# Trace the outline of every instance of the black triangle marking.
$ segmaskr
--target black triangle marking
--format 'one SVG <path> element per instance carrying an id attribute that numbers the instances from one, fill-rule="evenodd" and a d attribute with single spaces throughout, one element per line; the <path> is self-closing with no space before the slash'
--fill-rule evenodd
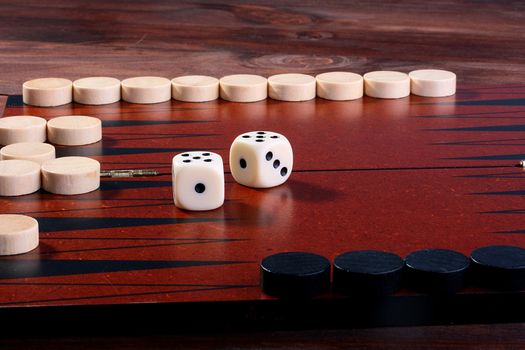
<path id="1" fill-rule="evenodd" d="M 119 218 L 111 217 L 107 218 L 91 217 L 80 217 L 76 218 L 70 217 L 37 217 L 41 232 L 47 232 L 70 231 L 87 230 L 123 227 L 153 226 L 160 225 L 187 224 L 195 223 L 216 222 L 234 220 L 227 218 L 139 218 Z"/>
<path id="2" fill-rule="evenodd" d="M 56 149 L 57 157 L 76 156 L 82 156 L 86 157 L 101 156 L 126 155 L 134 155 L 160 153 L 177 153 L 193 151 L 212 151 L 223 150 L 220 148 L 208 148 L 204 149 L 200 148 L 121 148 L 103 147 L 61 147 Z"/>
<path id="3" fill-rule="evenodd" d="M 512 119 L 517 118 L 517 119 L 521 118 L 525 118 L 525 116 L 512 116 L 500 115 L 503 114 L 512 114 L 525 113 L 525 111 L 496 111 L 492 112 L 481 112 L 467 113 L 455 114 L 433 115 L 426 115 L 416 116 L 416 118 L 444 118 L 473 119 L 504 119 L 508 118 Z"/>
<path id="4" fill-rule="evenodd" d="M 514 173 L 504 173 L 484 174 L 479 174 L 465 175 L 457 176 L 455 177 L 464 178 L 485 178 L 483 179 L 490 178 L 504 178 L 517 179 L 517 178 L 521 179 L 525 178 L 525 172 L 521 171 L 520 172 Z"/>
<path id="5" fill-rule="evenodd" d="M 486 140 L 466 141 L 444 142 L 433 143 L 432 145 L 443 145 L 476 146 L 525 146 L 525 139 L 519 138 L 512 138 L 510 139 Z"/>
<path id="6" fill-rule="evenodd" d="M 65 196 L 55 195 L 45 192 L 41 190 L 41 191 L 28 195 L 21 196 L 10 199 L 12 201 L 20 202 L 31 201 L 39 201 L 44 200 L 48 201 L 52 201 L 71 200 L 70 196 Z M 172 201 L 172 198 L 159 198 L 151 197 L 147 198 L 127 197 L 112 197 L 110 198 L 104 198 L 104 201 L 139 201 L 148 202 L 157 201 L 161 202 Z M 92 192 L 76 196 L 75 197 L 75 201 L 99 201 L 100 199 L 98 192 Z"/>
<path id="7" fill-rule="evenodd" d="M 482 212 L 482 214 L 502 214 L 521 215 L 525 214 L 525 209 L 510 209 L 508 210 L 490 211 L 486 212 Z"/>
<path id="8" fill-rule="evenodd" d="M 163 261 L 165 260 L 151 261 L 127 260 L 67 260 L 13 259 L 2 259 L 0 262 L 0 279 L 32 278 L 39 277 L 74 275 L 130 271 L 154 269 L 179 268 L 205 266 L 228 265 L 250 263 L 249 261 L 235 261 L 191 260 L 187 261 L 183 260 Z"/>
<path id="9" fill-rule="evenodd" d="M 54 256 L 60 253 L 81 253 L 97 251 L 117 251 L 131 249 L 139 249 L 142 251 L 149 249 L 154 249 L 166 247 L 172 247 L 192 245 L 212 244 L 219 243 L 227 243 L 226 241 L 210 240 L 211 241 L 200 240 L 198 241 L 189 241 L 172 243 L 138 244 L 129 245 L 121 246 L 97 247 L 93 248 L 84 248 L 64 250 L 59 250 L 55 249 L 47 251 L 40 250 L 38 253 L 40 257 L 46 255 L 50 255 Z"/>
<path id="10" fill-rule="evenodd" d="M 60 209 L 45 210 L 39 211 L 20 212 L 19 214 L 30 215 L 39 214 L 62 213 L 67 213 L 85 211 L 99 211 L 115 209 L 120 209 L 124 208 L 128 209 L 135 208 L 158 207 L 165 206 L 173 206 L 173 200 L 166 200 L 159 203 L 148 203 L 132 204 L 111 206 L 83 207 L 78 208 Z"/>
<path id="11" fill-rule="evenodd" d="M 24 104 L 22 95 L 9 95 L 6 104 L 6 108 L 15 107 L 22 107 Z"/>
<path id="12" fill-rule="evenodd" d="M 444 159 L 451 160 L 521 160 L 525 159 L 525 154 L 504 154 L 502 155 L 498 155 L 478 156 L 460 157 L 450 158 L 446 158 Z"/>
<path id="13" fill-rule="evenodd" d="M 510 99 L 506 99 L 484 100 L 462 101 L 455 102 L 455 105 L 466 106 L 525 106 L 525 98 L 512 98 Z"/>
<path id="14" fill-rule="evenodd" d="M 525 85 L 500 85 L 496 86 L 479 87 L 473 88 L 458 88 L 457 91 L 460 92 L 471 92 L 482 91 L 493 90 L 497 91 L 503 89 L 514 89 L 525 88 Z"/>
<path id="15" fill-rule="evenodd" d="M 199 243 L 197 242 L 212 243 L 223 243 L 234 242 L 247 241 L 247 238 L 227 238 L 187 237 L 117 237 L 113 236 L 107 237 L 88 237 L 84 236 L 74 237 L 69 236 L 59 237 L 54 236 L 48 237 L 42 237 L 41 235 L 40 240 L 74 240 L 105 241 L 146 241 L 163 242 L 167 241 L 172 242 L 192 242 Z"/>
<path id="16" fill-rule="evenodd" d="M 215 122 L 212 120 L 103 120 L 102 123 L 103 128 L 116 127 L 140 126 L 157 125 L 170 125 L 183 124 L 200 123 Z"/>
<path id="17" fill-rule="evenodd" d="M 147 188 L 168 187 L 172 187 L 172 181 L 108 181 L 102 180 L 100 186 L 100 190 L 106 191 L 107 190 L 119 190 L 130 189 Z"/>
<path id="18" fill-rule="evenodd" d="M 525 234 L 525 230 L 511 230 L 509 231 L 500 231 L 494 233 L 501 234 Z"/>
<path id="19" fill-rule="evenodd" d="M 104 138 L 104 144 L 115 143 L 125 141 L 132 141 L 151 140 L 172 139 L 183 138 L 204 137 L 219 136 L 222 134 L 164 134 L 158 135 L 144 134 L 114 134 L 108 135 L 108 133 L 105 133 Z"/>
<path id="20" fill-rule="evenodd" d="M 525 195 L 525 190 L 517 190 L 515 191 L 510 191 L 492 192 L 488 192 L 470 193 L 473 195 L 494 195 L 513 196 L 520 196 Z"/>
<path id="21" fill-rule="evenodd" d="M 427 131 L 459 131 L 464 132 L 462 131 L 469 132 L 520 132 L 525 131 L 525 124 L 519 124 L 517 125 L 507 125 L 485 126 L 469 127 L 453 128 L 431 129 L 424 129 Z"/>

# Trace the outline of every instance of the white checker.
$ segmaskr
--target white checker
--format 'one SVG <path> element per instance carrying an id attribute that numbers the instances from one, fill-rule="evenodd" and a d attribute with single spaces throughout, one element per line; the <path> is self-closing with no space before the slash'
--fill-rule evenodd
<path id="1" fill-rule="evenodd" d="M 100 119 L 94 117 L 74 115 L 76 116 L 65 116 L 54 118 L 48 121 L 47 127 L 48 133 L 48 141 L 54 144 L 69 146 L 74 146 L 85 145 L 95 143 L 102 139 L 102 125 Z"/>
<path id="2" fill-rule="evenodd" d="M 149 76 L 142 77 L 135 77 L 126 79 L 121 82 L 121 91 L 123 100 L 130 103 L 147 104 L 151 104 L 165 102 L 171 100 L 171 82 L 168 78 Z"/>
<path id="3" fill-rule="evenodd" d="M 46 142 L 46 127 L 47 121 L 43 118 L 32 116 L 11 116 L 9 117 L 0 118 L 0 145 L 8 145 L 13 143 L 26 142 Z"/>
<path id="4" fill-rule="evenodd" d="M 317 96 L 325 99 L 338 101 L 353 100 L 361 98 L 363 95 L 363 78 L 361 75 L 349 72 L 326 72 L 328 73 L 323 73 L 316 76 L 317 88 Z"/>
<path id="5" fill-rule="evenodd" d="M 258 75 L 239 74 L 235 75 L 231 75 L 220 78 L 220 97 L 225 100 L 235 102 L 254 102 L 266 99 L 268 94 L 268 90 L 267 79 Z"/>
<path id="6" fill-rule="evenodd" d="M 87 193 L 98 189 L 100 185 L 100 162 L 86 157 L 63 157 L 45 162 L 42 166 L 42 188 L 51 193 L 65 195 L 73 195 Z"/>
<path id="7" fill-rule="evenodd" d="M 304 74 L 289 73 L 287 74 L 281 74 L 270 76 L 268 79 L 268 83 L 269 97 L 276 100 L 287 101 L 305 101 L 313 99 L 316 97 L 316 79 L 312 76 Z"/>
<path id="8" fill-rule="evenodd" d="M 219 80 L 216 78 L 208 76 L 196 75 L 191 75 L 189 76 L 183 76 L 172 79 L 172 95 L 173 99 L 186 102 L 205 102 L 218 99 L 219 95 Z"/>
<path id="9" fill-rule="evenodd" d="M 456 92 L 456 75 L 455 73 L 443 70 L 426 69 L 422 70 L 416 70 L 409 73 L 409 76 L 411 80 L 411 92 L 415 95 L 427 97 L 444 97 L 454 95 Z"/>
<path id="10" fill-rule="evenodd" d="M 40 166 L 38 163 L 26 160 L 2 160 L 0 163 L 0 196 L 19 196 L 33 193 L 39 190 L 41 186 Z"/>
<path id="11" fill-rule="evenodd" d="M 73 92 L 71 80 L 60 78 L 41 78 L 24 82 L 23 87 L 23 103 L 30 105 L 44 107 L 52 107 L 67 104 L 72 102 Z"/>
<path id="12" fill-rule="evenodd" d="M 365 94 L 370 97 L 386 99 L 394 99 L 406 97 L 410 95 L 410 79 L 407 74 L 401 72 L 391 71 L 376 71 L 367 73 L 363 76 L 364 80 L 364 86 Z"/>
<path id="13" fill-rule="evenodd" d="M 26 253 L 36 248 L 39 243 L 39 226 L 37 220 L 28 216 L 23 215 L 5 214 L 0 214 L 0 256 L 14 255 Z"/>
<path id="14" fill-rule="evenodd" d="M 0 149 L 0 160 L 26 160 L 30 161 L 35 162 L 41 165 L 44 162 L 55 158 L 55 146 L 45 143 L 25 142 L 23 143 L 17 143 L 6 146 Z"/>
<path id="15" fill-rule="evenodd" d="M 88 77 L 73 81 L 73 98 L 75 102 L 90 105 L 101 105 L 114 103 L 119 101 L 121 97 L 121 87 L 120 80 L 109 77 Z"/>

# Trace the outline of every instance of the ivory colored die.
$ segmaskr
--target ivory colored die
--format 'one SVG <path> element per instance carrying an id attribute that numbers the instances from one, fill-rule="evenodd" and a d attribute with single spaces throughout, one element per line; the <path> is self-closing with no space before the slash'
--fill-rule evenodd
<path id="1" fill-rule="evenodd" d="M 232 175 L 237 182 L 246 186 L 258 188 L 267 188 L 277 186 L 283 184 L 289 177 L 292 171 L 293 163 L 293 151 L 290 143 L 284 135 L 269 131 L 254 131 L 239 135 L 233 142 L 230 149 L 230 153 L 229 162 Z"/>
<path id="2" fill-rule="evenodd" d="M 172 166 L 173 194 L 175 204 L 178 208 L 195 211 L 212 210 L 221 206 L 224 202 L 224 174 L 223 161 L 220 155 L 210 152 L 201 151 L 197 152 L 187 152 L 176 155 L 173 159 Z"/>

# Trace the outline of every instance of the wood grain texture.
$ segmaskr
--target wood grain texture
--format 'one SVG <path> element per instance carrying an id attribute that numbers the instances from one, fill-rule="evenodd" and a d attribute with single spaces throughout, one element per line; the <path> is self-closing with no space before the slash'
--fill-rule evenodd
<path id="1" fill-rule="evenodd" d="M 186 74 L 208 74 L 216 77 L 236 73 L 253 73 L 267 75 L 287 72 L 316 73 L 332 70 L 347 70 L 361 73 L 378 69 L 408 70 L 435 67 L 456 71 L 461 83 L 482 83 L 488 85 L 516 85 L 525 82 L 525 4 L 520 1 L 497 1 L 492 2 L 451 0 L 435 3 L 420 1 L 360 1 L 346 2 L 288 1 L 277 4 L 271 1 L 217 3 L 209 1 L 192 2 L 148 1 L 85 1 L 77 0 L 29 1 L 0 0 L 0 94 L 20 94 L 23 81 L 39 77 L 55 76 L 73 79 L 94 75 L 108 75 L 123 79 L 130 76 L 152 74 L 170 77 Z M 0 342 L 0 347 L 38 349 L 53 344 L 53 348 L 124 348 L 129 349 L 181 347 L 191 349 L 213 348 L 262 349 L 300 348 L 305 349 L 372 348 L 459 349 L 525 349 L 524 324 L 411 327 L 323 331 L 206 334 L 166 337 L 13 339 Z M 6 99 L 0 95 L 0 115 Z"/>
<path id="2" fill-rule="evenodd" d="M 197 334 L 166 336 L 105 337 L 73 338 L 60 338 L 51 340 L 53 349 L 113 349 L 137 350 L 142 349 L 185 349 L 192 350 L 213 348 L 217 350 L 230 349 L 301 349 L 305 350 L 324 349 L 420 349 L 424 350 L 441 349 L 474 349 L 478 350 L 525 349 L 525 324 L 502 324 L 496 325 L 448 326 L 388 328 L 344 330 L 268 332 L 230 333 L 216 334 Z M 24 349 L 48 349 L 50 340 L 45 338 L 29 338 L 22 343 Z M 0 345 L 7 349 L 20 347 L 21 341 L 12 339 L 0 341 Z"/>
<path id="3" fill-rule="evenodd" d="M 460 82 L 479 82 L 491 84 L 522 83 L 525 77 L 525 3 L 520 1 L 468 2 L 456 0 L 428 3 L 420 1 L 391 1 L 378 3 L 373 1 L 324 1 L 321 7 L 317 1 L 294 0 L 278 3 L 262 0 L 247 4 L 241 1 L 220 2 L 204 1 L 198 2 L 142 1 L 130 3 L 122 1 L 85 1 L 77 0 L 27 1 L 3 0 L 0 5 L 0 94 L 20 93 L 23 81 L 37 77 L 54 76 L 76 79 L 84 76 L 107 75 L 123 78 L 139 75 L 157 75 L 171 77 L 186 74 L 205 74 L 219 77 L 227 74 L 248 72 L 266 75 L 288 72 L 317 73 L 333 70 L 348 70 L 360 73 L 380 69 L 408 71 L 421 68 L 438 67 L 458 72 Z"/>

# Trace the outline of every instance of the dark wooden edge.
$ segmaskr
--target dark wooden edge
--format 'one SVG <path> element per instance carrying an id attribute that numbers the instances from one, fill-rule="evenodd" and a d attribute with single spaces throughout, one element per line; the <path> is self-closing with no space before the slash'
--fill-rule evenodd
<path id="1" fill-rule="evenodd" d="M 45 307 L 9 307 L 0 309 L 0 318 L 6 321 L 3 327 L 4 336 L 22 335 L 30 328 L 33 335 L 47 336 L 58 335 L 114 335 L 153 334 L 186 334 L 225 330 L 223 331 L 334 329 L 372 327 L 488 323 L 509 323 L 525 321 L 525 292 L 513 293 L 488 293 L 466 293 L 443 297 L 425 295 L 393 296 L 379 299 L 337 298 L 323 298 L 300 301 L 267 300 L 228 302 L 134 304 L 128 304 Z"/>

